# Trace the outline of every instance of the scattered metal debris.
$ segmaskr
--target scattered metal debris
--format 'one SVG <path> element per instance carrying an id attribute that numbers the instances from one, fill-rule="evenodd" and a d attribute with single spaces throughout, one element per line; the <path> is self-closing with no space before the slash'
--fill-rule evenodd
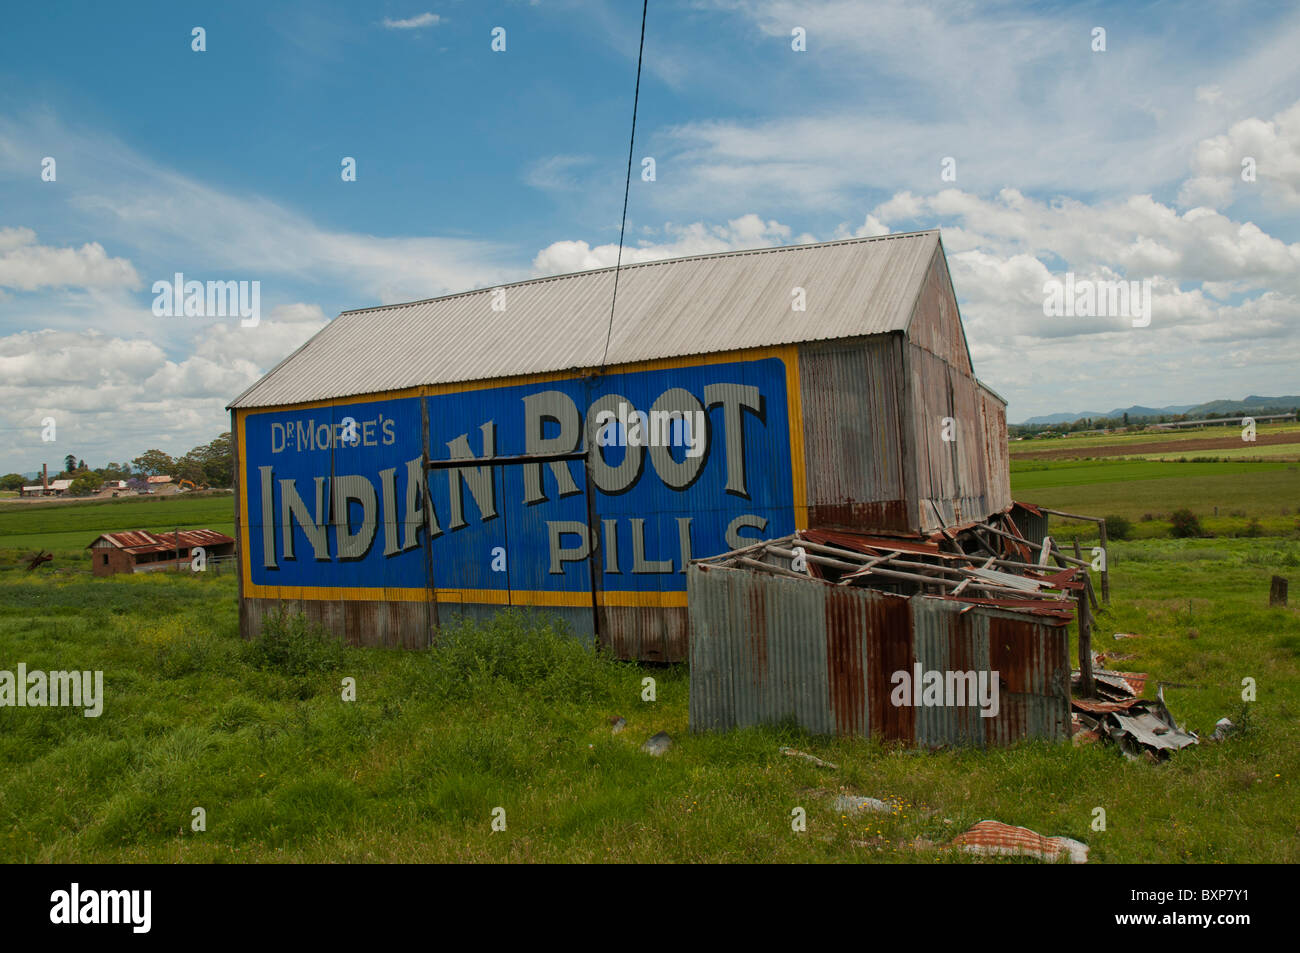
<path id="1" fill-rule="evenodd" d="M 1140 684 L 1145 684 L 1145 677 L 1130 673 L 1096 672 L 1099 700 L 1076 698 L 1072 700 L 1075 720 L 1081 732 L 1091 732 L 1116 743 L 1124 755 L 1132 760 L 1147 755 L 1156 761 L 1168 759 L 1170 752 L 1199 743 L 1199 737 L 1176 723 L 1165 704 L 1162 687 L 1155 700 L 1140 698 L 1132 682 L 1141 678 Z M 1088 743 L 1086 738 L 1078 743 Z"/>
<path id="2" fill-rule="evenodd" d="M 653 756 L 658 756 L 663 754 L 672 746 L 673 742 L 672 738 L 665 732 L 661 731 L 650 738 L 642 745 L 641 750 Z"/>
<path id="3" fill-rule="evenodd" d="M 1072 863 L 1087 863 L 1089 846 L 1067 837 L 1046 837 L 1026 828 L 1013 826 L 992 820 L 983 820 L 953 839 L 951 846 L 966 852 L 986 856 L 1028 856 L 1051 862 L 1067 859 Z"/>
<path id="4" fill-rule="evenodd" d="M 780 753 L 788 757 L 793 757 L 808 761 L 818 767 L 833 770 L 838 770 L 838 765 L 821 759 L 815 756 L 787 746 L 780 747 Z"/>
<path id="5" fill-rule="evenodd" d="M 1216 722 L 1215 729 L 1211 737 L 1214 741 L 1220 741 L 1224 740 L 1229 736 L 1239 730 L 1238 726 L 1225 716 Z"/>
<path id="6" fill-rule="evenodd" d="M 1141 638 L 1141 635 L 1130 633 L 1116 633 L 1112 636 L 1114 640 L 1131 639 Z"/>
<path id="7" fill-rule="evenodd" d="M 1155 700 L 1141 698 L 1149 677 L 1144 673 L 1120 672 L 1094 669 L 1095 698 L 1072 698 L 1075 744 L 1086 744 L 1101 738 L 1116 742 L 1123 754 L 1132 760 L 1146 755 L 1157 761 L 1167 759 L 1170 752 L 1198 743 L 1198 736 L 1176 724 L 1165 703 L 1162 682 Z M 1079 672 L 1073 672 L 1071 676 L 1076 687 L 1079 683 Z"/>
<path id="8" fill-rule="evenodd" d="M 966 602 L 1057 615 L 1073 616 L 1070 594 L 1088 587 L 1083 569 L 1089 564 L 1023 539 L 1008 516 L 999 514 L 985 522 L 953 527 L 927 537 L 903 538 L 809 529 L 692 562 L 715 568 L 742 568 L 802 579 L 819 579 L 838 586 L 863 586 L 908 594 L 925 593 Z M 1040 550 L 1056 560 L 1056 566 L 1049 565 L 1044 555 L 1038 563 L 1028 562 L 1033 550 Z"/>
<path id="9" fill-rule="evenodd" d="M 1138 757 L 1147 752 L 1153 753 L 1157 760 L 1165 760 L 1171 752 L 1198 743 L 1199 739 L 1195 733 L 1187 731 L 1175 723 L 1163 701 L 1139 700 L 1125 712 L 1118 711 L 1107 713 L 1101 720 L 1102 727 L 1111 739 L 1120 745 L 1122 752 L 1131 757 Z"/>
<path id="10" fill-rule="evenodd" d="M 853 795 L 839 794 L 832 803 L 832 808 L 837 812 L 851 816 L 856 816 L 863 813 L 892 813 L 892 807 L 885 802 L 875 798 Z"/>
<path id="11" fill-rule="evenodd" d="M 612 734 L 619 734 L 626 728 L 626 720 L 620 716 L 611 716 L 609 719 Z"/>

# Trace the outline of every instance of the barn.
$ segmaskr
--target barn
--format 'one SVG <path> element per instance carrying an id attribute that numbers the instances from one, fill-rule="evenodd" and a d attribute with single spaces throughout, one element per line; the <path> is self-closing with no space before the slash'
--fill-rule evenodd
<path id="1" fill-rule="evenodd" d="M 143 530 L 103 533 L 85 547 L 91 552 L 92 570 L 95 576 L 107 576 L 117 574 L 190 569 L 191 554 L 198 548 L 203 548 L 205 562 L 234 557 L 235 539 L 210 529 L 193 529 L 159 534 Z"/>
<path id="2" fill-rule="evenodd" d="M 621 657 L 662 661 L 687 658 L 686 570 L 690 560 L 805 529 L 863 530 L 906 538 L 977 521 L 1010 507 L 1004 401 L 975 377 L 940 236 L 936 230 L 631 264 L 619 269 L 613 317 L 614 268 L 543 278 L 427 300 L 344 312 L 232 402 L 242 632 L 251 638 L 277 606 L 298 610 L 355 644 L 424 647 L 451 619 L 481 617 L 507 606 L 535 606 L 560 614 L 579 635 L 594 636 Z"/>

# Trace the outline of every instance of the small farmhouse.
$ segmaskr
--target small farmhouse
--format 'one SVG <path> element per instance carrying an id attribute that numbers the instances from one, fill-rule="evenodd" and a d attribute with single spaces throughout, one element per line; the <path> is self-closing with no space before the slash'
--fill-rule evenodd
<path id="1" fill-rule="evenodd" d="M 221 557 L 232 557 L 235 551 L 235 542 L 233 538 L 209 529 L 196 529 L 160 534 L 147 531 L 128 531 L 102 534 L 86 547 L 91 551 L 93 573 L 97 576 L 163 570 L 188 570 L 193 550 L 202 547 L 208 561 Z"/>

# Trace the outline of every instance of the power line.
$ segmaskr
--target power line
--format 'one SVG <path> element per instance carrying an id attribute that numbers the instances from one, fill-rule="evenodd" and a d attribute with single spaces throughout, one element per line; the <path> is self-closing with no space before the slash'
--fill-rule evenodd
<path id="1" fill-rule="evenodd" d="M 643 11 L 634 97 L 634 103 L 624 199 L 620 232 L 620 238 L 614 275 L 614 285 L 606 340 L 601 363 L 602 373 L 607 357 L 612 331 L 617 294 L 619 273 L 625 232 L 628 198 L 630 191 L 630 179 L 632 167 L 637 109 L 639 98 L 639 84 L 641 74 L 648 0 L 643 0 Z"/>

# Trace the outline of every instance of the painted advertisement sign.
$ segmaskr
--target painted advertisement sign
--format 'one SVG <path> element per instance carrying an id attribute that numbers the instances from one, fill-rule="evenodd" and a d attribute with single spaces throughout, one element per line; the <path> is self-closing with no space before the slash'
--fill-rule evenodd
<path id="1" fill-rule="evenodd" d="M 599 544 L 599 590 L 617 602 L 654 604 L 658 593 L 685 593 L 685 566 L 692 556 L 713 554 L 795 529 L 794 492 L 797 455 L 792 449 L 790 354 L 743 361 L 720 361 L 431 394 L 387 397 L 319 407 L 246 413 L 239 422 L 247 581 L 257 594 L 310 594 L 314 589 L 427 591 L 430 570 L 435 588 L 468 602 L 580 604 L 589 600 L 587 473 L 582 460 L 488 466 L 473 463 L 475 458 L 570 452 L 595 445 L 589 462 Z M 466 460 L 466 466 L 423 472 L 425 415 L 431 460 Z"/>

